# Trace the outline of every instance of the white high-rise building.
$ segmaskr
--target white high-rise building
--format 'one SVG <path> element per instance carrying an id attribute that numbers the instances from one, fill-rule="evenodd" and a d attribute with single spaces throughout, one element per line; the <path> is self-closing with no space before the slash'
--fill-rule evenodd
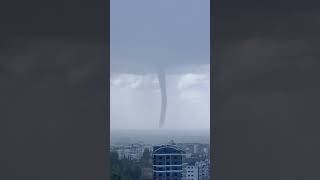
<path id="1" fill-rule="evenodd" d="M 119 158 L 120 159 L 129 159 L 130 157 L 130 149 L 129 149 L 125 147 L 126 148 L 121 148 L 117 150 Z"/>
<path id="2" fill-rule="evenodd" d="M 190 166 L 186 166 L 186 175 L 185 180 L 199 180 L 199 167 L 197 166 L 192 166 L 188 165 Z"/>

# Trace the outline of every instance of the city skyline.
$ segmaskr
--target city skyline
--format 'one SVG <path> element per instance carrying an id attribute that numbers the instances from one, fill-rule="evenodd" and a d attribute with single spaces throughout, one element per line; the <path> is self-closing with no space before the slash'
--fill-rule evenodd
<path id="1" fill-rule="evenodd" d="M 144 180 L 157 180 L 165 178 L 165 180 L 210 180 L 210 144 L 204 143 L 200 143 L 196 141 L 192 143 L 179 143 L 172 139 L 164 143 L 157 143 L 152 145 L 141 141 L 132 142 L 128 144 L 124 143 L 112 145 L 110 151 L 112 158 L 111 164 L 113 168 L 113 178 L 126 177 L 134 179 L 142 178 Z M 189 167 L 194 167 L 195 171 L 191 172 Z M 128 168 L 133 166 L 136 168 Z M 129 170 L 131 173 L 127 174 Z"/>

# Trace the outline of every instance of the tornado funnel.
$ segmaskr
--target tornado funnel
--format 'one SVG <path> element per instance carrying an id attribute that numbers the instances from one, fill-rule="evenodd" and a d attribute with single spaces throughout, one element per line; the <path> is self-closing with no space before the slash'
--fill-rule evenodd
<path id="1" fill-rule="evenodd" d="M 166 115 L 167 98 L 166 87 L 166 80 L 165 73 L 164 69 L 160 68 L 158 72 L 158 78 L 160 87 L 161 95 L 161 109 L 160 116 L 159 127 L 162 128 L 164 124 Z"/>

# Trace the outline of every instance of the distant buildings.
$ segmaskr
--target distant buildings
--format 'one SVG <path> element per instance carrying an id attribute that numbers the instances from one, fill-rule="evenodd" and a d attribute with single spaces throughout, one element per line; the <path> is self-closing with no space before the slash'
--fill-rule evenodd
<path id="1" fill-rule="evenodd" d="M 140 160 L 143 154 L 144 150 L 144 146 L 140 144 L 136 143 L 138 144 L 131 144 L 133 145 L 118 148 L 117 153 L 118 151 L 119 159 L 125 159 L 136 160 Z"/>
<path id="2" fill-rule="evenodd" d="M 171 141 L 170 145 L 154 146 L 153 151 L 153 180 L 180 180 L 184 179 L 185 175 L 185 171 L 184 173 L 185 167 L 184 161 L 185 159 L 185 152 L 173 143 Z"/>
<path id="3" fill-rule="evenodd" d="M 194 153 L 197 153 L 198 148 L 197 150 L 197 144 L 194 144 Z"/>
<path id="4" fill-rule="evenodd" d="M 210 146 L 209 144 L 193 143 L 179 143 L 178 145 L 185 151 L 187 152 L 185 153 L 192 154 L 208 154 L 209 152 Z"/>
<path id="5" fill-rule="evenodd" d="M 123 159 L 129 159 L 130 155 L 130 149 L 126 147 L 121 148 L 117 149 L 118 156 L 120 160 Z"/>
<path id="6" fill-rule="evenodd" d="M 204 153 L 208 154 L 206 153 L 208 153 L 208 149 L 206 148 L 203 149 Z"/>
<path id="7" fill-rule="evenodd" d="M 194 143 L 183 143 L 177 144 L 173 141 L 170 141 L 167 145 L 155 146 L 147 145 L 142 142 L 129 145 L 112 147 L 112 149 L 117 151 L 120 159 L 124 159 L 139 160 L 142 158 L 144 150 L 147 149 L 152 153 L 152 158 L 149 160 L 153 161 L 153 162 L 151 167 L 144 167 L 142 172 L 144 179 L 163 180 L 210 180 L 210 145 L 206 144 Z"/>
<path id="8" fill-rule="evenodd" d="M 151 152 L 153 151 L 153 146 L 151 145 L 144 145 L 144 149 L 148 149 L 150 153 Z"/>

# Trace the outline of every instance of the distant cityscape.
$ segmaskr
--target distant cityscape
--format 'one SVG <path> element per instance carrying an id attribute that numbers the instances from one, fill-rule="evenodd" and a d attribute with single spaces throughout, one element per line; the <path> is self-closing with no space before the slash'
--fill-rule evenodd
<path id="1" fill-rule="evenodd" d="M 113 169 L 113 173 L 112 180 L 120 180 L 124 179 L 133 180 L 210 180 L 210 152 L 209 135 L 203 132 L 199 132 L 186 134 L 174 132 L 170 134 L 167 132 L 163 134 L 159 133 L 154 138 L 155 143 L 145 142 L 142 140 L 149 140 L 150 136 L 144 136 L 144 132 L 135 133 L 138 141 L 134 142 L 134 140 L 129 138 L 125 140 L 119 137 L 114 139 L 121 140 L 122 144 L 118 141 L 112 141 L 110 152 L 114 155 L 114 159 L 111 165 Z M 169 140 L 165 143 L 158 143 L 163 141 L 164 136 L 168 136 L 177 138 Z M 182 139 L 187 136 L 193 136 L 189 141 L 180 142 L 177 140 L 184 140 Z M 191 141 L 198 138 L 202 142 Z M 122 135 L 128 135 L 128 131 Z M 136 168 L 130 168 L 128 164 Z M 126 168 L 121 166 L 128 166 L 127 171 Z M 136 172 L 129 172 L 133 170 Z"/>

